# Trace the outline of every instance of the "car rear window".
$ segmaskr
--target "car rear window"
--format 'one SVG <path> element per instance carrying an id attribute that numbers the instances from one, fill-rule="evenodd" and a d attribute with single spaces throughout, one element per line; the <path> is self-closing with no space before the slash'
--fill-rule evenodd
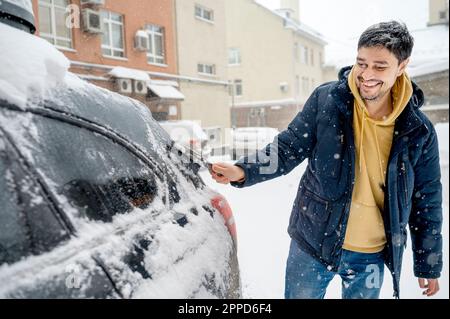
<path id="1" fill-rule="evenodd" d="M 161 182 L 152 168 L 145 164 L 125 147 L 116 141 L 88 129 L 57 120 L 42 116 L 33 116 L 31 129 L 23 133 L 22 142 L 25 138 L 29 143 L 19 143 L 42 177 L 59 199 L 64 208 L 72 217 L 98 221 L 110 222 L 115 215 L 129 213 L 136 208 L 145 209 L 151 206 L 161 192 Z"/>

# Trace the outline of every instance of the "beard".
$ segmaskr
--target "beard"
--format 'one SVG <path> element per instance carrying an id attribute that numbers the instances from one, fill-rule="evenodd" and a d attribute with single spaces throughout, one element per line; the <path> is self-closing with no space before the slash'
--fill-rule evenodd
<path id="1" fill-rule="evenodd" d="M 383 98 L 383 97 L 389 92 L 385 90 L 381 90 L 377 93 L 372 95 L 367 95 L 363 93 L 361 89 L 360 90 L 360 95 L 364 101 L 371 102 L 375 102 Z"/>
<path id="2" fill-rule="evenodd" d="M 385 83 L 381 81 L 369 81 L 365 82 L 362 78 L 358 78 L 358 87 L 361 98 L 365 101 L 370 102 L 374 102 L 384 97 L 388 91 L 384 89 L 384 87 Z M 374 87 L 379 87 L 379 88 L 378 92 L 372 93 L 366 93 L 365 94 L 363 85 L 366 83 L 372 83 L 370 82 L 375 82 L 378 84 Z"/>

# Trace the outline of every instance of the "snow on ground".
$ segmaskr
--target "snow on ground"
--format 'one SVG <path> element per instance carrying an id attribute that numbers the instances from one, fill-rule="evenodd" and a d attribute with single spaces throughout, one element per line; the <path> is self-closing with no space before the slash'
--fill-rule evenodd
<path id="1" fill-rule="evenodd" d="M 290 239 L 287 233 L 288 221 L 300 179 L 306 167 L 306 161 L 286 176 L 245 189 L 237 189 L 215 183 L 206 171 L 202 172 L 202 176 L 207 184 L 225 196 L 232 207 L 238 230 L 238 250 L 244 298 L 260 298 L 275 299 L 284 298 L 284 274 Z M 436 128 L 439 136 L 444 200 L 444 225 L 443 229 L 444 243 L 444 268 L 440 282 L 441 290 L 439 294 L 433 298 L 449 298 L 449 226 L 448 222 L 449 210 L 449 124 L 437 124 Z M 416 279 L 413 274 L 411 243 L 409 241 L 405 254 L 401 282 L 401 298 L 427 298 L 422 296 Z M 393 292 L 391 274 L 385 269 L 384 283 L 381 294 L 381 298 L 392 298 Z M 336 277 L 331 283 L 327 292 L 326 298 L 341 298 L 340 278 Z M 215 162 L 220 159 L 210 159 Z"/>

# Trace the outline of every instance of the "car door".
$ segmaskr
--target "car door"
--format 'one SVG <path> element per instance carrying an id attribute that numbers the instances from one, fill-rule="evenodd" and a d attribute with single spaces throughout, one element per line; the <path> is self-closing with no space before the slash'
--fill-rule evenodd
<path id="1" fill-rule="evenodd" d="M 68 221 L 76 231 L 77 240 L 74 249 L 94 260 L 113 283 L 117 293 L 124 298 L 180 298 L 204 296 L 226 297 L 226 278 L 229 273 L 228 261 L 233 244 L 215 210 L 201 204 L 209 201 L 198 175 L 186 168 L 190 182 L 165 154 L 151 159 L 130 141 L 110 128 L 83 118 L 44 107 L 38 107 L 25 112 L 14 112 L 5 118 L 5 124 L 14 134 L 14 139 L 24 158 L 36 168 L 36 174 L 47 187 L 57 207 L 66 214 Z M 183 192 L 194 180 L 198 188 Z M 74 282 L 79 282 L 77 272 L 72 270 Z M 154 163 L 163 160 L 160 167 Z"/>
<path id="2" fill-rule="evenodd" d="M 91 257 L 77 253 L 76 249 L 68 250 L 74 239 L 71 228 L 67 225 L 60 213 L 56 210 L 44 188 L 36 180 L 1 127 L 0 128 L 0 284 L 0 298 L 111 298 L 119 296 L 115 290 L 112 283 L 99 265 Z"/>

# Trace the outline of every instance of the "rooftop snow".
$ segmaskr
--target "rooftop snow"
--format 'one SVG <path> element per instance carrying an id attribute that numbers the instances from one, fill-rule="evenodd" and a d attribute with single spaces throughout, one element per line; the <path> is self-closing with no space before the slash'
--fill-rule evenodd
<path id="1" fill-rule="evenodd" d="M 171 86 L 165 85 L 161 85 L 149 84 L 148 87 L 151 91 L 159 97 L 164 99 L 179 100 L 184 100 L 185 96 L 179 91 L 175 88 Z"/>
<path id="2" fill-rule="evenodd" d="M 248 102 L 236 103 L 232 106 L 237 108 L 254 107 L 265 107 L 277 105 L 278 106 L 282 106 L 295 104 L 298 102 L 294 99 L 284 99 L 282 100 L 274 100 L 258 101 Z"/>
<path id="3" fill-rule="evenodd" d="M 2 66 L 0 69 L 0 98 L 5 100 L 20 107 L 24 107 L 29 99 L 35 97 L 44 96 L 47 91 L 58 84 L 63 82 L 69 68 L 70 64 L 69 60 L 50 43 L 38 37 L 14 28 L 0 22 L 0 59 Z"/>
<path id="4" fill-rule="evenodd" d="M 109 72 L 109 76 L 110 75 L 117 78 L 130 79 L 141 81 L 146 81 L 146 82 L 150 81 L 150 76 L 144 71 L 133 69 L 122 67 L 115 67 Z"/>
<path id="5" fill-rule="evenodd" d="M 438 25 L 416 30 L 412 30 L 411 33 L 415 40 L 415 44 L 412 55 L 408 71 L 413 76 L 422 75 L 440 71 L 444 63 L 442 59 L 446 59 L 447 63 L 446 69 L 448 69 L 449 47 L 449 35 L 448 26 L 444 25 Z M 337 42 L 331 43 L 326 48 L 326 64 L 335 66 L 339 68 L 354 64 L 356 56 L 358 38 L 342 40 L 338 43 Z M 413 70 L 415 69 L 420 70 L 420 71 Z"/>
<path id="6" fill-rule="evenodd" d="M 409 66 L 408 70 L 408 74 L 412 77 L 418 77 L 424 75 L 436 73 L 441 72 L 447 70 L 449 70 L 449 59 L 447 56 L 446 58 L 436 59 L 437 60 L 431 59 L 427 61 L 423 61 L 422 63 L 413 63 Z"/>

